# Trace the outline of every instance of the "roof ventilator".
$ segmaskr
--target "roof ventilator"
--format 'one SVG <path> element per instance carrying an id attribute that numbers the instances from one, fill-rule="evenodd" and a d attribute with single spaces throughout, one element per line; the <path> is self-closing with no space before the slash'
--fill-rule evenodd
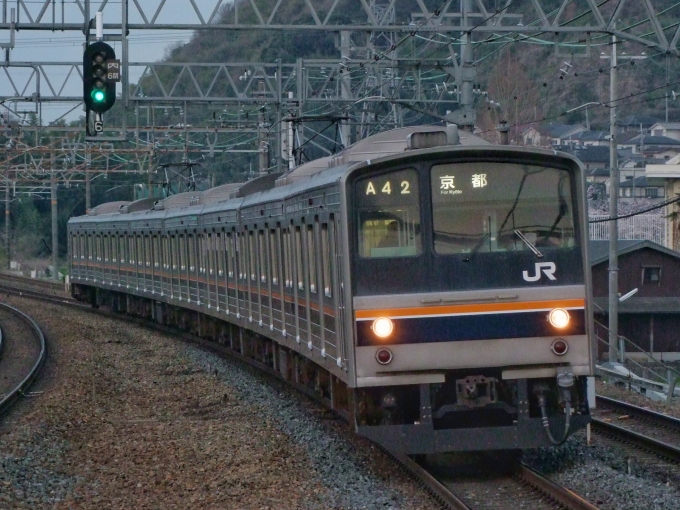
<path id="1" fill-rule="evenodd" d="M 407 138 L 407 150 L 424 149 L 450 145 L 459 145 L 460 143 L 457 124 L 446 125 L 444 130 L 416 132 L 409 134 Z"/>

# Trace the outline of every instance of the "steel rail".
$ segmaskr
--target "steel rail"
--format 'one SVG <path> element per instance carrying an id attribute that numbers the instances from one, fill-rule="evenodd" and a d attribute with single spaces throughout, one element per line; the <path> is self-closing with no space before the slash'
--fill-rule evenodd
<path id="1" fill-rule="evenodd" d="M 608 423 L 594 417 L 591 423 L 594 430 L 599 431 L 604 435 L 611 437 L 617 440 L 631 444 L 643 450 L 651 452 L 676 463 L 680 463 L 680 448 L 619 426 Z"/>
<path id="2" fill-rule="evenodd" d="M 671 428 L 680 431 L 680 419 L 651 410 L 640 407 L 630 403 L 598 395 L 596 397 L 596 402 L 603 404 L 605 408 L 609 406 L 622 410 L 632 415 L 654 423 L 661 426 Z"/>
<path id="3" fill-rule="evenodd" d="M 0 307 L 10 311 L 24 322 L 29 325 L 40 345 L 40 352 L 37 359 L 30 371 L 16 388 L 4 397 L 0 402 L 0 417 L 7 413 L 12 406 L 17 402 L 19 398 L 25 394 L 34 382 L 45 362 L 47 349 L 45 337 L 37 323 L 30 317 L 18 309 L 4 303 L 0 303 Z"/>
<path id="4" fill-rule="evenodd" d="M 598 510 L 598 508 L 584 498 L 547 478 L 537 471 L 522 463 L 519 467 L 517 475 L 524 481 L 550 497 L 559 504 L 570 510 Z"/>

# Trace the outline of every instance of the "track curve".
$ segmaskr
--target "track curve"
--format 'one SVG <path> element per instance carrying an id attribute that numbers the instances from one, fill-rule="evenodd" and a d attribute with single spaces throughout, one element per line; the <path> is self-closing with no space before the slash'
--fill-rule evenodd
<path id="1" fill-rule="evenodd" d="M 0 302 L 0 317 L 4 315 L 4 333 L 2 339 L 2 358 L 0 358 L 0 372 L 4 373 L 0 384 L 0 417 L 7 413 L 12 406 L 27 392 L 37 377 L 45 361 L 47 352 L 45 336 L 33 319 L 18 309 Z M 26 335 L 34 337 L 31 341 L 26 342 Z"/>

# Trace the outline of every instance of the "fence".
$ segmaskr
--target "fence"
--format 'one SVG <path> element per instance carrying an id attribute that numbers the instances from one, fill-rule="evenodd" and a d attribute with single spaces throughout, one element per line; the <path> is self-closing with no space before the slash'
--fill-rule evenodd
<path id="1" fill-rule="evenodd" d="M 667 225 L 666 218 L 660 215 L 642 214 L 618 220 L 618 238 L 624 240 L 647 240 L 655 242 L 668 248 L 667 235 Z M 609 240 L 609 222 L 605 221 L 589 224 L 590 240 Z M 607 219 L 609 216 L 590 216 L 589 221 Z"/>

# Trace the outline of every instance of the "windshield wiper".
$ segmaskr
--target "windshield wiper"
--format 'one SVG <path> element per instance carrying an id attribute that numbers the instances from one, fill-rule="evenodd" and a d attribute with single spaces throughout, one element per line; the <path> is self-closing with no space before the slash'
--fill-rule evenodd
<path id="1" fill-rule="evenodd" d="M 486 239 L 489 235 L 489 233 L 485 233 L 479 240 L 477 243 L 470 252 L 467 257 L 462 260 L 465 262 L 469 262 L 474 254 L 479 250 Z"/>
<path id="2" fill-rule="evenodd" d="M 514 232 L 529 248 L 538 258 L 542 258 L 543 254 L 537 249 L 535 245 L 530 242 L 522 232 L 518 230 L 514 230 Z"/>

